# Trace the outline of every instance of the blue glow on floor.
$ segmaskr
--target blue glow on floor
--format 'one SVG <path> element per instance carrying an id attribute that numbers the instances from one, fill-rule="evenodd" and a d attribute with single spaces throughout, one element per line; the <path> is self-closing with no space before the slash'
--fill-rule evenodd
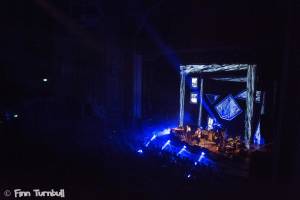
<path id="1" fill-rule="evenodd" d="M 159 131 L 156 133 L 157 137 L 161 136 L 168 135 L 171 133 L 171 129 L 169 128 L 165 129 L 163 131 Z"/>

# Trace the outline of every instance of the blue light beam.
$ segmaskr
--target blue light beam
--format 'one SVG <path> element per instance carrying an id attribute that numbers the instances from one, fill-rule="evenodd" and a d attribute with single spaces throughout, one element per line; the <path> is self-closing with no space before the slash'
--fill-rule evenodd
<path id="1" fill-rule="evenodd" d="M 163 150 L 170 144 L 170 140 L 169 140 L 162 146 L 161 150 Z"/>
<path id="2" fill-rule="evenodd" d="M 215 115 L 211 109 L 208 105 L 205 99 L 206 98 L 202 98 L 202 105 L 204 108 L 208 113 L 208 115 L 212 117 L 216 123 L 220 124 Z"/>
<path id="3" fill-rule="evenodd" d="M 151 139 L 147 142 L 145 146 L 148 147 L 151 142 L 155 139 L 156 139 L 157 136 L 154 134 Z"/>
<path id="4" fill-rule="evenodd" d="M 204 158 L 205 154 L 206 153 L 202 152 L 198 160 L 198 162 L 202 162 L 200 161 Z"/>
<path id="5" fill-rule="evenodd" d="M 158 137 L 166 135 L 169 135 L 171 133 L 171 129 L 169 128 L 165 129 L 163 131 L 159 131 L 156 135 Z"/>
<path id="6" fill-rule="evenodd" d="M 177 156 L 181 154 L 182 152 L 186 150 L 186 147 L 185 144 L 177 154 Z"/>

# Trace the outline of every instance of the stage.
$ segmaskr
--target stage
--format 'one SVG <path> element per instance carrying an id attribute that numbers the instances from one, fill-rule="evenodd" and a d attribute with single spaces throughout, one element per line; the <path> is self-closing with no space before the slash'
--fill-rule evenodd
<path id="1" fill-rule="evenodd" d="M 167 154 L 171 159 L 188 161 L 192 166 L 193 169 L 198 166 L 204 166 L 211 169 L 212 171 L 226 173 L 229 171 L 237 176 L 247 177 L 249 172 L 248 168 L 253 153 L 270 151 L 269 144 L 265 145 L 264 136 L 260 129 L 261 117 L 265 112 L 265 92 L 260 90 L 256 85 L 256 64 L 203 64 L 199 65 L 180 65 L 180 72 L 179 101 L 179 112 L 178 121 L 171 126 L 167 126 L 167 123 L 162 120 L 161 127 L 153 131 L 144 138 L 143 145 L 138 148 L 137 152 L 142 155 L 149 151 L 155 151 L 159 154 Z"/>
<path id="2" fill-rule="evenodd" d="M 194 145 L 182 140 L 172 132 L 175 128 L 166 128 L 166 129 L 155 131 L 150 135 L 143 139 L 143 144 L 136 148 L 136 151 L 139 156 L 149 159 L 155 157 L 164 159 L 165 164 L 170 163 L 176 168 L 177 165 L 180 169 L 183 165 L 187 173 L 195 175 L 203 172 L 203 169 L 208 171 L 216 176 L 223 176 L 227 175 L 242 178 L 249 178 L 250 169 L 251 155 L 263 149 L 252 147 L 249 150 L 246 148 L 237 152 L 226 152 L 220 151 L 215 143 L 208 140 L 203 140 L 196 145 Z"/>

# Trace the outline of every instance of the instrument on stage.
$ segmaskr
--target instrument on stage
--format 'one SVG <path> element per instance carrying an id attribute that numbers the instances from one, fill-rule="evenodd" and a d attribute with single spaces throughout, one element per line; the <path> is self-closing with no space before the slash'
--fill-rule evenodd
<path id="1" fill-rule="evenodd" d="M 228 153 L 230 154 L 239 153 L 242 147 L 242 142 L 240 136 L 232 137 L 225 139 L 225 131 L 215 130 L 203 130 L 199 128 L 193 129 L 191 127 L 187 126 L 185 127 L 179 127 L 171 129 L 171 133 L 177 137 L 179 139 L 184 142 L 191 145 L 192 146 L 198 146 L 206 148 L 214 152 L 223 152 L 227 154 Z"/>

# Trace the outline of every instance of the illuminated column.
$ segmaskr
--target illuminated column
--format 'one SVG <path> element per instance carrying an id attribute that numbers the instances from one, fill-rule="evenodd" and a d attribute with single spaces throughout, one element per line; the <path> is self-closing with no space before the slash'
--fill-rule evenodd
<path id="1" fill-rule="evenodd" d="M 261 98 L 262 98 L 261 102 L 262 100 L 261 107 L 261 113 L 259 114 L 263 115 L 265 112 L 265 92 L 262 92 L 262 94 L 263 94 Z"/>
<path id="2" fill-rule="evenodd" d="M 201 127 L 202 121 L 202 108 L 203 92 L 203 80 L 204 82 L 203 78 L 201 78 L 200 87 L 200 95 L 199 104 L 199 108 L 198 123 L 198 127 Z"/>
<path id="3" fill-rule="evenodd" d="M 255 87 L 254 89 L 255 83 L 255 70 L 256 66 L 254 65 L 249 65 L 247 71 L 247 90 L 246 107 L 245 126 L 245 142 L 246 148 L 250 149 L 250 143 L 252 131 L 252 124 L 253 110 L 255 94 Z"/>
<path id="4" fill-rule="evenodd" d="M 183 126 L 184 114 L 184 108 L 185 92 L 185 72 L 183 71 L 181 71 L 181 76 L 180 91 L 180 111 L 179 122 L 179 126 Z"/>

